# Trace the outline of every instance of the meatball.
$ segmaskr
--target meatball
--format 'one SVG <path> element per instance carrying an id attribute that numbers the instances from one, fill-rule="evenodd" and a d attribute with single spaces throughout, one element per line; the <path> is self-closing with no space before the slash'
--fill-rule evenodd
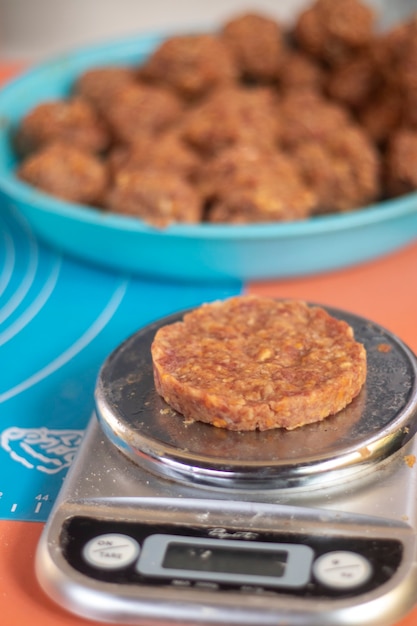
<path id="1" fill-rule="evenodd" d="M 374 33 L 374 11 L 361 0 L 316 0 L 300 13 L 291 29 L 286 29 L 275 19 L 252 11 L 231 17 L 214 33 L 183 34 L 164 40 L 140 66 L 106 65 L 86 69 L 74 82 L 72 95 L 66 99 L 43 102 L 25 116 L 15 136 L 17 150 L 24 159 L 18 174 L 23 180 L 61 198 L 102 207 L 142 218 L 157 227 L 178 221 L 193 223 L 199 221 L 242 223 L 302 219 L 311 215 L 352 210 L 388 195 L 402 194 L 415 189 L 413 166 L 414 135 L 417 131 L 417 14 L 383 33 Z M 381 175 L 381 161 L 388 188 Z"/>
<path id="2" fill-rule="evenodd" d="M 405 127 L 409 127 L 417 129 L 417 86 L 413 87 L 410 84 L 402 96 L 402 123 Z"/>
<path id="3" fill-rule="evenodd" d="M 410 26 L 410 22 L 402 22 L 397 24 L 387 31 L 379 34 L 373 39 L 370 49 L 371 54 L 378 71 L 384 78 L 387 84 L 395 84 L 397 80 L 397 73 L 399 64 L 400 64 L 404 49 L 409 38 Z"/>
<path id="4" fill-rule="evenodd" d="M 351 123 L 351 118 L 347 109 L 341 105 L 326 99 L 316 92 L 306 90 L 290 92 L 284 96 L 279 106 L 279 112 L 281 124 L 279 139 L 284 148 L 290 148 L 306 141 L 325 141 L 332 135 Z"/>
<path id="5" fill-rule="evenodd" d="M 309 55 L 297 50 L 291 50 L 286 54 L 278 75 L 278 81 L 284 93 L 293 90 L 301 90 L 308 89 L 312 91 L 316 90 L 320 92 L 322 90 L 325 78 L 325 71 L 321 64 Z"/>
<path id="6" fill-rule="evenodd" d="M 30 111 L 23 119 L 18 130 L 16 138 L 16 145 L 20 154 L 26 155 L 51 142 L 64 142 L 87 150 L 94 153 L 102 152 L 109 146 L 110 140 L 108 128 L 89 102 L 79 97 L 75 97 L 68 100 L 51 101 L 40 104 Z"/>
<path id="7" fill-rule="evenodd" d="M 402 123 L 404 104 L 403 97 L 399 92 L 388 87 L 384 86 L 375 93 L 357 112 L 357 119 L 362 127 L 372 139 L 375 144 L 383 148 L 391 135 Z"/>
<path id="8" fill-rule="evenodd" d="M 147 168 L 140 170 L 120 170 L 115 177 L 114 183 L 107 196 L 106 207 L 112 211 L 141 218 L 152 225 L 161 228 L 165 227 L 174 222 L 197 223 L 201 221 L 202 213 L 202 205 L 200 197 L 190 184 L 174 173 Z"/>
<path id="9" fill-rule="evenodd" d="M 285 48 L 283 29 L 276 21 L 260 14 L 249 13 L 234 18 L 227 22 L 222 29 L 222 35 L 232 52 L 241 76 L 245 79 L 260 81 L 275 81 L 283 59 Z"/>
<path id="10" fill-rule="evenodd" d="M 253 222 L 282 221 L 306 218 L 316 203 L 315 195 L 303 182 L 293 161 L 286 155 L 280 153 L 266 152 L 253 147 L 240 145 L 226 150 L 210 163 L 204 171 L 203 195 L 209 200 L 208 221 L 215 222 L 246 223 Z"/>
<path id="11" fill-rule="evenodd" d="M 417 19 L 414 17 L 408 21 L 400 23 L 385 33 L 375 37 L 369 49 L 370 63 L 374 65 L 375 71 L 373 79 L 369 77 L 372 88 L 370 95 L 356 112 L 358 121 L 381 147 L 385 147 L 390 135 L 402 126 L 417 126 L 416 106 L 417 102 L 417 80 L 415 76 L 415 69 L 417 61 Z"/>
<path id="12" fill-rule="evenodd" d="M 110 154 L 108 161 L 111 171 L 115 173 L 122 169 L 138 169 L 150 166 L 162 170 L 167 170 L 180 175 L 187 179 L 193 180 L 200 165 L 200 160 L 196 154 L 184 143 L 176 132 L 168 132 L 161 135 L 156 139 L 152 137 L 144 137 L 140 139 L 128 146 L 116 146 Z"/>
<path id="13" fill-rule="evenodd" d="M 195 99 L 207 94 L 214 88 L 236 79 L 237 70 L 230 51 L 219 36 L 207 34 L 176 36 L 169 38 L 156 49 L 141 69 L 141 77 L 173 89 L 186 99 Z"/>
<path id="14" fill-rule="evenodd" d="M 358 0 L 317 0 L 314 4 L 305 10 L 299 15 L 294 28 L 294 37 L 302 49 L 313 56 L 321 59 L 333 66 L 343 61 L 355 51 L 364 46 L 369 42 L 372 36 L 375 16 L 372 9 Z"/>
<path id="15" fill-rule="evenodd" d="M 124 87 L 135 83 L 135 73 L 133 68 L 113 66 L 107 66 L 90 69 L 84 72 L 77 80 L 74 87 L 75 92 L 89 101 L 100 110 L 105 111 L 111 99 Z"/>
<path id="16" fill-rule="evenodd" d="M 193 110 L 189 112 L 183 126 L 183 136 L 186 141 L 201 154 L 206 157 L 213 156 L 226 147 L 242 142 L 263 145 L 273 145 L 276 141 L 279 125 L 274 92 L 267 87 L 247 88 L 236 86 L 227 88 L 219 89 Z"/>
<path id="17" fill-rule="evenodd" d="M 20 179 L 34 186 L 47 193 L 72 202 L 99 206 L 103 199 L 107 185 L 107 170 L 101 161 L 94 155 L 77 147 L 66 144 L 53 143 L 45 146 L 25 159 L 18 169 L 18 175 Z"/>
<path id="18" fill-rule="evenodd" d="M 387 149 L 385 165 L 385 176 L 386 190 L 389 196 L 398 196 L 417 190 L 417 130 L 401 129 L 392 135 Z"/>
<path id="19" fill-rule="evenodd" d="M 232 190 L 226 195 L 215 202 L 209 211 L 208 218 L 210 222 L 237 224 L 289 221 L 306 218 L 315 202 L 313 192 L 302 185 L 292 185 L 285 182 L 261 175 L 255 187 Z"/>
<path id="20" fill-rule="evenodd" d="M 139 84 L 133 85 L 127 85 L 118 91 L 117 96 L 111 100 L 105 112 L 105 116 L 112 131 L 117 141 L 129 144 L 147 135 L 154 135 L 163 131 L 178 121 L 183 111 L 182 105 L 173 92 L 156 86 Z"/>
<path id="21" fill-rule="evenodd" d="M 370 51 L 357 53 L 339 66 L 333 69 L 326 81 L 326 92 L 330 98 L 343 104 L 355 111 L 366 105 L 368 101 L 379 88 L 383 81 L 382 77 L 379 73 L 374 59 Z"/>
<path id="22" fill-rule="evenodd" d="M 361 129 L 353 126 L 345 129 L 340 133 L 333 134 L 325 144 L 317 142 L 303 143 L 295 149 L 294 156 L 304 180 L 316 192 L 317 202 L 315 213 L 325 213 L 346 211 L 361 207 L 377 199 L 380 195 L 380 161 L 379 154 L 373 144 Z"/>
<path id="23" fill-rule="evenodd" d="M 298 172 L 293 160 L 290 156 L 274 149 L 261 147 L 248 144 L 240 143 L 224 150 L 201 166 L 199 173 L 199 187 L 204 197 L 209 201 L 219 198 L 230 190 L 245 187 L 254 187 L 262 174 L 267 173 L 271 176 L 278 176 L 291 180 L 298 177 Z"/>
<path id="24" fill-rule="evenodd" d="M 417 14 L 416 17 L 407 24 L 407 29 L 402 41 L 402 45 L 397 52 L 397 57 L 396 62 L 393 67 L 393 77 L 391 80 L 392 90 L 398 90 L 401 95 L 403 101 L 402 118 L 402 123 L 406 126 L 410 126 L 417 127 L 417 114 L 416 110 L 417 98 L 417 78 L 416 74 L 417 60 Z"/>
<path id="25" fill-rule="evenodd" d="M 413 19 L 406 23 L 406 27 L 402 33 L 402 37 L 397 44 L 396 53 L 394 57 L 394 69 L 397 76 L 398 83 L 406 90 L 417 86 L 416 68 L 417 58 L 417 13 Z"/>

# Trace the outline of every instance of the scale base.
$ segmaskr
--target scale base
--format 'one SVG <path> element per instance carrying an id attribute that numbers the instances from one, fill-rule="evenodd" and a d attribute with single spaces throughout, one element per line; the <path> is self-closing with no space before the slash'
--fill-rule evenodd
<path id="1" fill-rule="evenodd" d="M 329 310 L 353 326 L 356 338 L 365 344 L 368 358 L 368 378 L 361 393 L 348 409 L 320 423 L 289 432 L 233 433 L 199 423 L 185 423 L 179 414 L 173 414 L 153 388 L 150 344 L 159 326 L 179 319 L 180 314 L 158 321 L 135 334 L 110 355 L 101 370 L 96 391 L 96 412 L 41 538 L 36 560 L 37 574 L 42 587 L 55 601 L 81 616 L 102 621 L 143 626 L 276 626 L 278 622 L 291 626 L 389 626 L 412 609 L 417 600 L 417 437 L 417 369 L 415 356 L 398 338 L 374 323 L 342 311 Z"/>

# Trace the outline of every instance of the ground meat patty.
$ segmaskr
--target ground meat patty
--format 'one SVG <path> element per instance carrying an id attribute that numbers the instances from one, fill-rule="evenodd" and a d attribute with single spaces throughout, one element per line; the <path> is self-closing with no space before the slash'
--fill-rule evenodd
<path id="1" fill-rule="evenodd" d="M 355 341 L 351 327 L 346 322 L 335 319 L 319 307 L 311 307 L 300 301 L 277 301 L 269 298 L 253 296 L 241 296 L 204 305 L 185 315 L 182 321 L 163 327 L 157 331 L 151 348 L 156 390 L 172 408 L 189 418 L 232 430 L 265 430 L 280 427 L 290 430 L 306 424 L 319 421 L 340 411 L 358 394 L 366 379 L 366 353 L 363 345 Z"/>

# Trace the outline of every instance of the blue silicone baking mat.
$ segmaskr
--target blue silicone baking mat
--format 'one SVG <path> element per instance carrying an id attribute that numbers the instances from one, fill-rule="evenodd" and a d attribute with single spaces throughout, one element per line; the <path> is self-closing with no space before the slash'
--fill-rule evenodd
<path id="1" fill-rule="evenodd" d="M 33 521 L 45 521 L 80 442 L 93 408 L 93 391 L 99 367 L 108 354 L 123 340 L 142 326 L 158 318 L 190 306 L 240 293 L 243 287 L 240 283 L 201 285 L 152 282 L 105 271 L 78 263 L 42 245 L 34 236 L 27 223 L 19 214 L 7 211 L 0 206 L 0 518 Z"/>

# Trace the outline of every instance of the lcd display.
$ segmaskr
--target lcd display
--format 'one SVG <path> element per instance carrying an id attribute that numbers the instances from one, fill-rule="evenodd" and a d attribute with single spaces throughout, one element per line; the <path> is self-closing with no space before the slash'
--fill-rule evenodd
<path id="1" fill-rule="evenodd" d="M 156 533 L 147 537 L 143 543 L 136 568 L 141 575 L 162 578 L 169 580 L 187 580 L 191 582 L 203 581 L 217 584 L 244 585 L 257 585 L 278 588 L 300 588 L 309 581 L 314 552 L 308 545 L 205 537 L 192 537 L 184 535 Z"/>
<path id="2" fill-rule="evenodd" d="M 238 548 L 218 546 L 192 546 L 182 543 L 169 543 L 161 566 L 166 568 L 193 571 L 198 571 L 239 574 L 261 576 L 282 577 L 285 572 L 285 566 L 287 559 L 287 552 L 282 551 L 248 550 Z"/>

